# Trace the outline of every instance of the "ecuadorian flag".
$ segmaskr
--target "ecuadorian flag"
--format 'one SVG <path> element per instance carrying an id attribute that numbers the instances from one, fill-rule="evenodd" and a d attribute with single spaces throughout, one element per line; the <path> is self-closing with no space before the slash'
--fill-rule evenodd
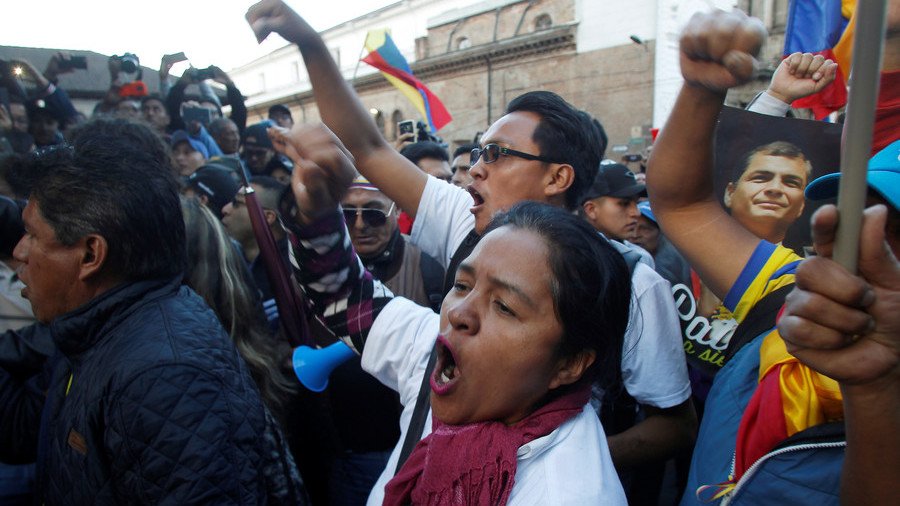
<path id="1" fill-rule="evenodd" d="M 406 60 L 399 51 L 390 36 L 385 29 L 369 31 L 366 38 L 365 47 L 370 53 L 361 60 L 380 70 L 386 79 L 403 93 L 418 110 L 422 116 L 427 121 L 432 132 L 436 132 L 453 119 L 439 99 L 420 81 L 414 77 Z"/>
<path id="2" fill-rule="evenodd" d="M 839 67 L 835 81 L 820 92 L 796 101 L 792 105 L 796 108 L 811 108 L 817 119 L 821 119 L 844 106 L 847 101 L 847 92 L 846 79 L 849 75 L 852 61 L 852 46 L 855 22 L 853 18 L 856 8 L 856 0 L 792 0 L 789 10 L 785 38 L 785 44 L 783 54 L 787 56 L 795 52 L 808 52 L 822 55 L 838 63 Z"/>

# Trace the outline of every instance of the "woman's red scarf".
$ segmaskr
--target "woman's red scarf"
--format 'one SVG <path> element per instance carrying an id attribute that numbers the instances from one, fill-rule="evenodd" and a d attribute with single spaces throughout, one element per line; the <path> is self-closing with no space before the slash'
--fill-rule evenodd
<path id="1" fill-rule="evenodd" d="M 418 443 L 401 469 L 385 487 L 384 505 L 453 505 L 505 505 L 513 486 L 517 465 L 517 451 L 522 445 L 550 433 L 565 422 L 580 413 L 590 396 L 589 385 L 554 399 L 511 427 L 497 421 L 473 423 L 459 426 L 446 425 L 433 418 L 433 432 Z"/>

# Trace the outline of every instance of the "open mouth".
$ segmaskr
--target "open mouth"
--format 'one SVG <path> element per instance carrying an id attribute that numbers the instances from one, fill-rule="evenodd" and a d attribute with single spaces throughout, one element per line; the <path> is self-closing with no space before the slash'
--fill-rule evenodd
<path id="1" fill-rule="evenodd" d="M 474 189 L 474 188 L 471 184 L 466 188 L 472 197 L 474 202 L 473 207 L 477 207 L 483 204 L 484 200 L 478 191 Z"/>
<path id="2" fill-rule="evenodd" d="M 438 395 L 444 395 L 450 392 L 460 376 L 460 371 L 449 344 L 443 336 L 439 336 L 436 343 L 438 354 L 434 370 L 430 379 L 430 385 L 434 393 Z"/>

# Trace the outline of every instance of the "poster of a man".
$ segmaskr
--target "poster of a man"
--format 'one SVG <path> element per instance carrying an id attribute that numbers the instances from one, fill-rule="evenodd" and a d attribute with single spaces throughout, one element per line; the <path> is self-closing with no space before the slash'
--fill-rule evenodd
<path id="1" fill-rule="evenodd" d="M 727 184 L 723 199 L 726 207 L 739 222 L 744 223 L 756 235 L 773 243 L 782 242 L 788 229 L 802 214 L 804 207 L 804 190 L 809 180 L 812 170 L 812 165 L 800 148 L 790 142 L 776 141 L 753 149 L 744 159 L 743 163 L 739 166 L 739 175 Z"/>
<path id="2" fill-rule="evenodd" d="M 809 242 L 809 219 L 816 206 L 806 204 L 803 193 L 808 182 L 816 177 L 839 170 L 841 125 L 817 121 L 800 121 L 790 118 L 774 117 L 726 107 L 720 117 L 717 131 L 715 188 L 722 204 L 739 223 L 759 237 L 774 243 L 782 243 L 800 253 Z"/>

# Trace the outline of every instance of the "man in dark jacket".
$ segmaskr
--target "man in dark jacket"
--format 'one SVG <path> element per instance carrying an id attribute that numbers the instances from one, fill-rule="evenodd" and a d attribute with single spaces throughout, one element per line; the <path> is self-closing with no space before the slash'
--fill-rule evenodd
<path id="1" fill-rule="evenodd" d="M 194 292 L 181 284 L 185 256 L 184 229 L 175 181 L 162 144 L 147 127 L 121 120 L 99 120 L 83 127 L 70 146 L 36 154 L 19 168 L 30 185 L 30 199 L 24 213 L 26 233 L 14 252 L 29 301 L 40 324 L 0 336 L 0 459 L 13 463 L 37 461 L 38 502 L 46 504 L 266 504 L 273 482 L 285 487 L 285 467 L 272 463 L 271 450 L 281 446 L 247 369 L 214 314 Z M 301 502 L 302 489 L 291 502 Z"/>

